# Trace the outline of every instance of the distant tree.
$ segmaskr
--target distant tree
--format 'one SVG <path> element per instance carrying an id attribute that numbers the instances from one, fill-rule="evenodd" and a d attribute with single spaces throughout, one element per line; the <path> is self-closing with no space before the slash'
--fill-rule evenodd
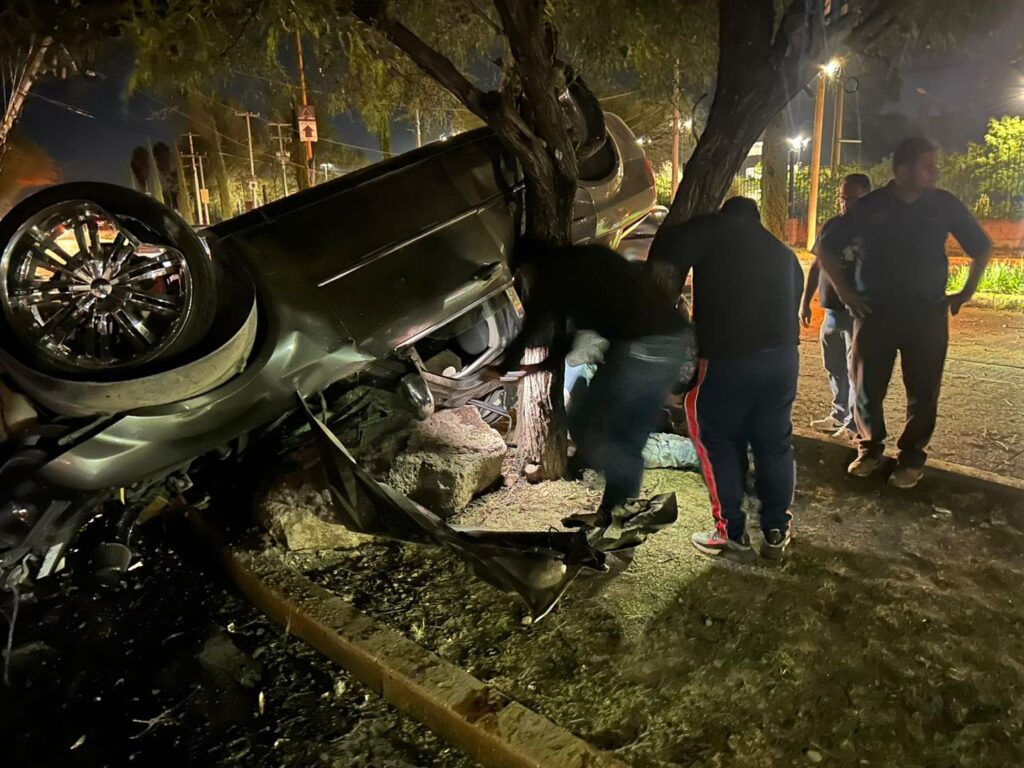
<path id="1" fill-rule="evenodd" d="M 980 166 L 983 179 L 982 191 L 995 203 L 997 207 L 1001 205 L 1004 215 L 1009 215 L 1013 207 L 1014 200 L 1024 195 L 1024 119 L 1018 116 L 1008 116 L 991 120 L 983 141 L 983 149 L 976 161 Z"/>
<path id="2" fill-rule="evenodd" d="M 47 76 L 64 77 L 86 71 L 98 47 L 119 32 L 125 15 L 131 6 L 126 2 L 83 2 L 79 0 L 9 0 L 0 7 L 0 73 L 9 96 L 5 101 L 5 109 L 0 125 L 0 154 L 4 150 L 15 124 L 23 111 L 26 99 L 38 81 Z"/>

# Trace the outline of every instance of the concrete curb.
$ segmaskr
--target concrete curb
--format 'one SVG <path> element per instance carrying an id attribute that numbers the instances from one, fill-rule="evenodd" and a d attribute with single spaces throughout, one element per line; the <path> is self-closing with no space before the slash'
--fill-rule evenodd
<path id="1" fill-rule="evenodd" d="M 222 546 L 196 513 L 188 515 L 206 542 L 216 549 L 229 577 L 250 602 L 285 629 L 349 671 L 355 678 L 372 688 L 402 712 L 422 722 L 434 732 L 488 768 L 626 768 L 623 764 L 481 681 L 364 614 L 345 601 L 286 566 L 278 556 L 269 553 L 257 554 Z"/>
<path id="2" fill-rule="evenodd" d="M 939 460 L 929 459 L 926 470 L 928 474 L 933 475 L 954 486 L 974 490 L 979 490 L 1018 502 L 1024 500 L 1024 480 L 1006 476 L 984 470 Z M 805 445 L 823 449 L 833 455 L 836 462 L 851 460 L 855 454 L 855 450 L 850 443 L 805 429 L 793 427 L 794 441 Z M 890 457 L 895 458 L 895 454 L 889 453 Z"/>

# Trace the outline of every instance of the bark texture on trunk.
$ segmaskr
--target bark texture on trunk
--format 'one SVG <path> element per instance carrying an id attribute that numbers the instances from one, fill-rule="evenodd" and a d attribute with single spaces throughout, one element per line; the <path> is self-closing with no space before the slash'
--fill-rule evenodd
<path id="1" fill-rule="evenodd" d="M 558 367 L 554 373 L 538 373 L 525 377 L 519 387 L 519 399 L 515 437 L 517 449 L 515 458 L 516 466 L 520 473 L 527 464 L 535 464 L 540 467 L 541 475 L 546 479 L 554 479 L 564 476 L 566 469 L 567 441 L 566 419 L 563 396 L 564 368 Z M 548 356 L 545 348 L 527 348 L 522 362 L 529 364 L 542 362 Z"/>
<path id="2" fill-rule="evenodd" d="M 718 79 L 706 126 L 687 165 L 677 194 L 666 220 L 670 223 L 679 223 L 699 214 L 713 212 L 719 207 L 744 159 L 772 116 L 782 109 L 788 100 L 780 61 L 773 41 L 774 15 L 773 3 L 759 0 L 733 0 L 720 3 Z"/>
<path id="3" fill-rule="evenodd" d="M 767 125 L 815 73 L 827 50 L 832 55 L 846 47 L 862 50 L 869 47 L 889 29 L 894 18 L 911 5 L 910 0 L 866 0 L 841 18 L 830 21 L 827 44 L 822 32 L 821 5 L 807 0 L 789 0 L 779 17 L 776 12 L 778 3 L 768 0 L 724 0 L 719 3 L 719 57 L 715 92 L 706 127 L 687 166 L 666 222 L 670 224 L 680 223 L 695 215 L 714 211 L 720 204 L 744 158 Z"/>
<path id="4" fill-rule="evenodd" d="M 781 240 L 785 240 L 785 227 L 788 216 L 786 124 L 786 113 L 783 109 L 769 122 L 765 130 L 763 142 L 761 190 L 762 200 L 761 210 L 763 224 L 774 235 Z"/>

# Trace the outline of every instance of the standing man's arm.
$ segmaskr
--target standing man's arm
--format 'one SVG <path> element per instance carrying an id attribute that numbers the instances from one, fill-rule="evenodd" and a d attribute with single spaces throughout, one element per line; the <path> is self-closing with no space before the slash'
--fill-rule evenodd
<path id="1" fill-rule="evenodd" d="M 973 216 L 963 204 L 953 196 L 949 194 L 950 216 L 950 231 L 972 261 L 966 283 L 961 291 L 947 298 L 951 314 L 956 317 L 963 305 L 971 300 L 987 266 L 991 255 L 991 242 L 987 235 Z"/>
<path id="2" fill-rule="evenodd" d="M 836 220 L 827 231 L 823 232 L 816 245 L 817 259 L 835 288 L 839 298 L 855 317 L 862 318 L 871 312 L 868 300 L 857 292 L 856 288 L 851 283 L 842 265 L 842 250 L 851 245 L 858 231 L 856 210 Z"/>
<path id="3" fill-rule="evenodd" d="M 813 296 L 817 289 L 821 268 L 820 259 L 816 256 L 808 271 L 803 291 L 799 313 L 800 321 L 804 327 L 810 327 L 812 314 L 811 307 Z"/>

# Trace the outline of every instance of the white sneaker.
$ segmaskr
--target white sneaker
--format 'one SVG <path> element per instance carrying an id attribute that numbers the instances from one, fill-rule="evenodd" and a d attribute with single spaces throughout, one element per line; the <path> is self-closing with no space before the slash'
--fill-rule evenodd
<path id="1" fill-rule="evenodd" d="M 830 417 L 811 421 L 809 426 L 816 431 L 831 434 L 837 430 L 844 427 L 844 423 L 831 416 Z"/>
<path id="2" fill-rule="evenodd" d="M 852 442 L 857 439 L 858 435 L 855 431 L 845 427 L 842 427 L 832 434 L 832 438 L 840 439 L 846 441 Z"/>

